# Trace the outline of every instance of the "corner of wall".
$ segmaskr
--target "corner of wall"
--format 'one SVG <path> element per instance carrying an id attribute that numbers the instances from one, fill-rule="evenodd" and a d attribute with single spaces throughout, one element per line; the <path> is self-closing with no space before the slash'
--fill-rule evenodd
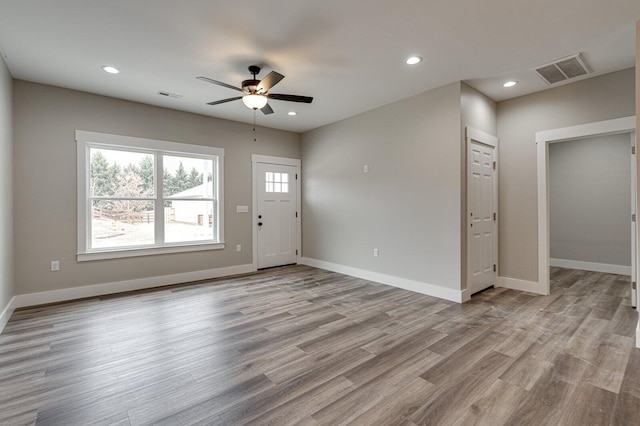
<path id="1" fill-rule="evenodd" d="M 0 53 L 0 207 L 0 333 L 13 313 L 15 298 L 13 248 L 13 87 L 13 79 Z"/>
<path id="2" fill-rule="evenodd" d="M 635 86 L 636 92 L 636 129 L 640 129 L 640 20 L 636 24 L 636 82 Z M 638 322 L 636 334 L 636 347 L 640 348 L 640 318 Z M 638 185 L 637 188 L 640 188 Z"/>
<path id="3" fill-rule="evenodd" d="M 461 209 L 460 213 L 461 227 L 460 235 L 461 243 L 461 289 L 466 290 L 467 284 L 466 280 L 467 268 L 467 253 L 466 228 L 467 224 L 466 189 L 466 128 L 471 127 L 493 136 L 497 136 L 497 106 L 495 101 L 461 81 L 460 84 L 460 128 L 461 152 L 460 156 L 461 191 L 460 198 Z"/>

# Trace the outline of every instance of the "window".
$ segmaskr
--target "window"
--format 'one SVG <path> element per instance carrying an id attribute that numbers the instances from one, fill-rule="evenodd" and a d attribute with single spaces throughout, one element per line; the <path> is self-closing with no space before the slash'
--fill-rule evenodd
<path id="1" fill-rule="evenodd" d="M 265 192 L 270 193 L 289 193 L 288 173 L 269 172 L 265 172 L 265 183 L 266 185 Z"/>
<path id="2" fill-rule="evenodd" d="M 78 158 L 78 261 L 200 250 L 224 248 L 222 207 L 223 149 L 83 131 L 76 131 Z"/>

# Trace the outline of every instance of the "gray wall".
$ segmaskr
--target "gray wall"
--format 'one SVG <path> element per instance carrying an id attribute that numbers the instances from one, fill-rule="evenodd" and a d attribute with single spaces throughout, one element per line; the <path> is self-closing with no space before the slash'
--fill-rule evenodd
<path id="1" fill-rule="evenodd" d="M 13 230 L 12 166 L 13 160 L 12 137 L 12 79 L 0 54 L 0 207 L 0 314 L 5 310 L 14 295 L 13 272 L 13 244 L 12 240 Z"/>
<path id="2" fill-rule="evenodd" d="M 460 219 L 461 199 L 460 82 L 448 85 L 303 134 L 302 138 L 303 190 L 303 256 L 309 258 L 418 281 L 457 290 L 461 288 L 461 232 Z M 373 257 L 373 248 L 380 249 L 380 257 Z M 369 165 L 369 173 L 363 173 L 364 164 Z"/>
<path id="3" fill-rule="evenodd" d="M 549 148 L 550 239 L 551 258 L 616 265 L 631 266 L 631 240 L 630 227 L 631 198 L 630 135 L 621 134 L 603 137 L 584 139 L 551 144 Z"/>
<path id="4" fill-rule="evenodd" d="M 499 202 L 499 242 L 500 276 L 537 282 L 537 184 L 535 132 L 540 131 L 635 115 L 634 85 L 635 81 L 634 69 L 628 69 L 498 103 L 498 128 L 500 165 L 499 172 L 500 197 Z"/>
<path id="5" fill-rule="evenodd" d="M 14 112 L 15 270 L 16 293 L 20 294 L 217 268 L 252 263 L 251 214 L 235 213 L 235 205 L 251 205 L 251 153 L 300 158 L 300 135 L 259 127 L 257 142 L 253 142 L 252 126 L 239 123 L 23 81 L 14 81 Z M 76 263 L 76 169 L 74 133 L 76 129 L 220 147 L 225 149 L 225 237 L 228 248 L 220 250 Z M 50 272 L 50 260 L 61 260 L 60 272 Z M 235 244 L 242 244 L 243 252 L 236 253 Z"/>

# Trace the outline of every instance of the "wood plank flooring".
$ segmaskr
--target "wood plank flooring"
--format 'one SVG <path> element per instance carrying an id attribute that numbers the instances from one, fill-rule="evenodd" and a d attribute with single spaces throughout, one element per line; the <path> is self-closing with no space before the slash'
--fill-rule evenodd
<path id="1" fill-rule="evenodd" d="M 552 295 L 546 297 L 505 289 L 489 289 L 462 305 L 306 266 L 288 266 L 230 278 L 17 310 L 0 336 L 0 425 L 192 425 L 475 425 L 640 425 L 640 350 L 633 347 L 637 313 L 629 305 L 629 277 L 557 268 L 552 268 Z"/>

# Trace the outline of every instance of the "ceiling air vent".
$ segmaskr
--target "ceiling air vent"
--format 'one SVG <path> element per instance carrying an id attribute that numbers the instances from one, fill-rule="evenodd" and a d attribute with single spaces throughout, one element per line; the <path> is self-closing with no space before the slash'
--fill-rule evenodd
<path id="1" fill-rule="evenodd" d="M 178 99 L 182 97 L 181 95 L 176 94 L 164 91 L 158 91 L 158 95 L 159 95 L 176 99 Z"/>
<path id="2" fill-rule="evenodd" d="M 571 79 L 592 73 L 591 69 L 584 59 L 581 54 L 576 54 L 555 61 L 551 63 L 542 66 L 535 69 L 536 73 L 548 84 L 552 84 Z"/>

